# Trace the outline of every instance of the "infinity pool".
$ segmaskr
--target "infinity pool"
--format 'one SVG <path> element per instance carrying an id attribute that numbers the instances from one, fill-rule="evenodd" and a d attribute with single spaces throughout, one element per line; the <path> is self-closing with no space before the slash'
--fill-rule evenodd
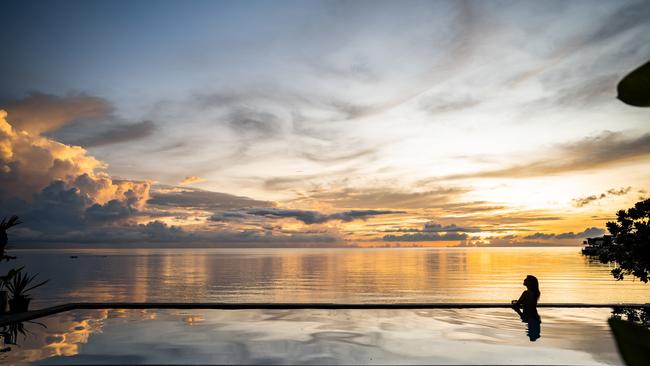
<path id="1" fill-rule="evenodd" d="M 0 362 L 7 365 L 30 364 L 304 364 L 518 364 L 553 365 L 623 365 L 606 321 L 612 312 L 608 309 L 568 309 L 544 308 L 540 310 L 542 321 L 538 336 L 509 309 L 418 310 L 76 310 L 22 323 L 22 326 L 4 327 L 5 352 L 0 353 Z"/>

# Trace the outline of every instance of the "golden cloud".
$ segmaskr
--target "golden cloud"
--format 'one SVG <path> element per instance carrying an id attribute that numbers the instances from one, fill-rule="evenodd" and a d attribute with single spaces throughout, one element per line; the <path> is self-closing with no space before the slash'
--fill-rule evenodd
<path id="1" fill-rule="evenodd" d="M 103 118 L 109 115 L 113 109 L 112 105 L 107 101 L 101 98 L 84 94 L 76 94 L 64 96 L 59 96 L 48 94 L 35 92 L 30 94 L 26 98 L 9 103 L 5 107 L 12 117 L 12 125 L 17 129 L 29 132 L 31 134 L 39 134 L 54 131 L 63 126 L 80 119 L 88 119 Z"/>
<path id="2" fill-rule="evenodd" d="M 180 183 L 179 181 L 179 185 L 189 185 L 191 184 L 204 182 L 207 180 L 206 179 L 196 176 L 186 176 Z"/>
<path id="3" fill-rule="evenodd" d="M 48 138 L 15 128 L 7 121 L 7 111 L 0 110 L 0 182 L 5 194 L 28 199 L 55 181 L 63 181 L 67 187 L 76 187 L 89 203 L 104 204 L 112 200 L 126 202 L 135 207 L 142 207 L 148 198 L 150 185 L 148 182 L 139 182 L 123 180 L 115 180 L 103 170 L 108 166 L 91 155 L 82 147 L 63 144 Z"/>

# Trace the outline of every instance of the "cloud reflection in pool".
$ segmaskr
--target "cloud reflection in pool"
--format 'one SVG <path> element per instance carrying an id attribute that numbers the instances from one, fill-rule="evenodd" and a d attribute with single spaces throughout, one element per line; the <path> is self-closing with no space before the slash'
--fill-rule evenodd
<path id="1" fill-rule="evenodd" d="M 516 314 L 506 309 L 442 310 L 245 310 L 229 311 L 207 310 L 89 310 L 64 313 L 38 320 L 48 328 L 27 324 L 30 334 L 9 352 L 0 357 L 9 363 L 37 362 L 41 364 L 150 363 L 288 364 L 521 364 L 622 365 L 605 320 L 610 316 L 610 309 L 559 309 L 545 308 L 542 313 L 543 320 L 540 339 L 531 343 L 526 334 L 526 324 L 520 322 Z"/>

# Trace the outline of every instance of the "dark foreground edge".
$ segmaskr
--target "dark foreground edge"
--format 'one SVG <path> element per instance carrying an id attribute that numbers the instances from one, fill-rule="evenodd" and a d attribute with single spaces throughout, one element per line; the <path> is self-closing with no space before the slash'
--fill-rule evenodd
<path id="1" fill-rule="evenodd" d="M 132 302 L 79 302 L 77 303 L 70 303 L 22 313 L 10 314 L 0 316 L 0 327 L 15 322 L 27 321 L 67 311 L 81 309 L 216 309 L 220 310 L 291 309 L 319 309 L 326 310 L 361 309 L 365 310 L 372 309 L 394 310 L 403 309 L 468 309 L 491 308 L 511 308 L 511 303 L 396 303 L 370 304 L 318 303 L 186 303 L 164 302 L 153 303 L 149 302 L 136 303 Z M 625 303 L 595 304 L 575 303 L 547 303 L 538 305 L 538 307 L 555 308 L 612 308 L 617 307 L 640 308 L 650 308 L 650 303 L 643 304 Z"/>

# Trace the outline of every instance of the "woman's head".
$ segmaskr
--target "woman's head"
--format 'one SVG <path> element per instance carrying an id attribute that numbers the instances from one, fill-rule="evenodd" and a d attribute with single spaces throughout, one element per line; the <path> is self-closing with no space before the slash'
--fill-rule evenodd
<path id="1" fill-rule="evenodd" d="M 538 279 L 535 276 L 529 275 L 524 279 L 523 285 L 527 287 L 527 289 L 535 293 L 538 297 L 540 296 L 539 285 Z"/>

